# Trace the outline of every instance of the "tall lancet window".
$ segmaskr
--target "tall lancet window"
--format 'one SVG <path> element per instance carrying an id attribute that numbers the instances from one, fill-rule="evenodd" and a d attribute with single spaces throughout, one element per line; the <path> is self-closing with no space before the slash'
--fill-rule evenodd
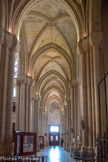
<path id="1" fill-rule="evenodd" d="M 16 57 L 14 67 L 14 84 L 13 93 L 13 97 L 16 97 L 16 79 L 18 75 L 18 67 L 19 59 L 20 58 Z"/>

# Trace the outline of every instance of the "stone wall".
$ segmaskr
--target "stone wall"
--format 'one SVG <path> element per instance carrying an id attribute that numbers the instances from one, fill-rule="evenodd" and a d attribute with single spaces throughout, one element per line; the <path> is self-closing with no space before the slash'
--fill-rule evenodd
<path id="1" fill-rule="evenodd" d="M 48 120 L 48 125 L 60 125 L 60 113 L 59 109 L 53 109 L 50 113 L 49 111 Z"/>

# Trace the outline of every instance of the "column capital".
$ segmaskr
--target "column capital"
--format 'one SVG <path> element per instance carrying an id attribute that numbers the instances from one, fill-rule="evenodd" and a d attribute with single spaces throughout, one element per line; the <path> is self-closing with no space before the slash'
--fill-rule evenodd
<path id="1" fill-rule="evenodd" d="M 0 44 L 2 44 L 2 45 L 7 47 L 16 52 L 19 52 L 20 50 L 20 44 L 15 35 L 12 34 L 5 30 L 0 30 Z"/>
<path id="2" fill-rule="evenodd" d="M 101 32 L 92 32 L 89 37 L 89 41 L 91 46 L 97 46 L 101 45 L 103 38 L 103 33 Z"/>
<path id="3" fill-rule="evenodd" d="M 32 85 L 33 83 L 32 77 L 28 76 L 25 76 L 25 82 L 24 83 L 28 85 Z"/>
<path id="4" fill-rule="evenodd" d="M 72 86 L 75 86 L 76 84 L 76 79 L 72 79 Z"/>
<path id="5" fill-rule="evenodd" d="M 87 37 L 85 37 L 77 43 L 77 53 L 78 55 L 82 54 L 88 50 L 89 48 L 89 38 Z"/>
<path id="6" fill-rule="evenodd" d="M 9 48 L 10 48 L 13 42 L 13 35 L 9 33 L 9 32 L 4 30 L 0 30 L 0 43 L 5 46 Z"/>
<path id="7" fill-rule="evenodd" d="M 17 80 L 17 85 L 25 83 L 24 82 L 24 76 L 19 76 L 21 77 L 17 77 L 16 82 Z"/>
<path id="8" fill-rule="evenodd" d="M 72 79 L 72 86 L 74 87 L 80 84 L 80 79 L 78 78 L 76 79 Z"/>
<path id="9" fill-rule="evenodd" d="M 23 84 L 32 85 L 33 83 L 32 77 L 26 76 L 17 76 L 19 77 L 15 80 L 17 80 L 17 84 Z"/>

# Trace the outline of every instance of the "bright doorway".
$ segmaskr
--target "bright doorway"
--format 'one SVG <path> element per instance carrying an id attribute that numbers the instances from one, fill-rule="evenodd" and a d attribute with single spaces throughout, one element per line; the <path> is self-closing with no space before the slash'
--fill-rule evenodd
<path id="1" fill-rule="evenodd" d="M 60 137 L 60 126 L 58 125 L 50 125 L 49 128 L 49 144 L 52 146 L 58 146 L 59 145 Z"/>

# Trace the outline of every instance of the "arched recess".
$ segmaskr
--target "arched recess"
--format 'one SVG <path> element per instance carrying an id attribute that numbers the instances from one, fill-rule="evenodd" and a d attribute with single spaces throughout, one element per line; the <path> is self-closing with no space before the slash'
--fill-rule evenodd
<path id="1" fill-rule="evenodd" d="M 71 59 L 66 52 L 67 51 L 65 51 L 60 47 L 57 45 L 53 43 L 50 43 L 46 45 L 39 49 L 32 57 L 30 63 L 29 62 L 30 68 L 29 69 L 30 73 L 33 77 L 34 79 L 34 74 L 33 74 L 36 62 L 39 58 L 40 56 L 46 54 L 51 48 L 51 52 L 53 50 L 61 56 L 59 57 L 62 57 L 65 61 L 68 67 L 69 73 L 69 80 L 71 80 L 72 74 L 72 64 L 73 66 Z"/>

